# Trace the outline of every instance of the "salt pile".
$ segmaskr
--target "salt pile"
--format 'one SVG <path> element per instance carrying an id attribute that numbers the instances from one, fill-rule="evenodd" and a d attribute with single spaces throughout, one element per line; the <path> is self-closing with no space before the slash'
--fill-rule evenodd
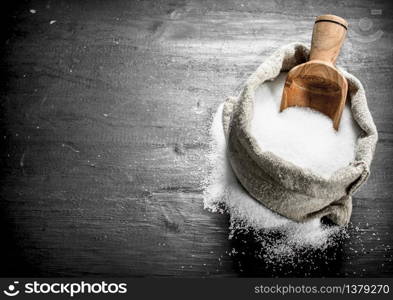
<path id="1" fill-rule="evenodd" d="M 255 137 L 257 141 L 261 141 L 260 146 L 263 151 L 269 151 L 286 160 L 291 162 L 300 167 L 311 169 L 311 171 L 323 177 L 328 178 L 337 170 L 348 165 L 355 157 L 355 147 L 358 136 L 360 132 L 358 127 L 354 121 L 350 110 L 348 106 L 344 108 L 338 132 L 332 128 L 332 120 L 325 115 L 319 112 L 308 108 L 290 107 L 280 113 L 279 109 L 281 101 L 281 97 L 287 73 L 283 73 L 272 82 L 262 84 L 257 90 L 255 95 L 254 114 L 250 130 L 251 134 Z"/>
<path id="2" fill-rule="evenodd" d="M 270 151 L 283 158 L 299 166 L 310 169 L 321 176 L 328 177 L 336 170 L 348 164 L 354 157 L 354 149 L 359 131 L 356 127 L 349 108 L 345 108 L 338 133 L 334 130 L 331 120 L 320 113 L 306 108 L 292 107 L 279 114 L 279 107 L 286 74 L 281 74 L 275 81 L 263 84 L 257 91 L 254 110 L 255 114 L 251 127 L 251 132 L 258 141 L 263 141 L 260 148 L 266 151 Z M 296 254 L 299 249 L 309 248 L 318 249 L 325 249 L 335 242 L 335 238 L 345 235 L 345 229 L 337 226 L 324 226 L 318 218 L 304 223 L 298 223 L 281 216 L 266 208 L 247 193 L 237 180 L 226 157 L 227 146 L 222 125 L 223 103 L 218 109 L 214 117 L 211 128 L 211 150 L 209 157 L 211 169 L 204 196 L 204 205 L 206 209 L 217 212 L 228 212 L 230 216 L 230 238 L 239 230 L 250 230 L 256 233 L 261 232 L 260 241 L 269 257 L 276 259 L 286 259 Z M 279 238 L 273 237 L 266 242 L 267 232 L 280 232 Z"/>

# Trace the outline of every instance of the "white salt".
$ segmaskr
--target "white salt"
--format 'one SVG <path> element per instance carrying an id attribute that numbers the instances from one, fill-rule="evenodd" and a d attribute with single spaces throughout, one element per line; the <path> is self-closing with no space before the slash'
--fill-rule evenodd
<path id="1" fill-rule="evenodd" d="M 254 115 L 251 123 L 250 132 L 256 139 L 262 151 L 269 151 L 286 160 L 291 162 L 300 167 L 309 169 L 314 173 L 323 177 L 328 178 L 337 170 L 348 165 L 355 157 L 355 145 L 360 131 L 353 119 L 348 105 L 344 108 L 338 132 L 334 129 L 330 118 L 320 112 L 308 108 L 290 107 L 280 113 L 279 110 L 283 88 L 287 74 L 283 73 L 273 81 L 262 84 L 257 90 L 254 97 Z"/>
<path id="2" fill-rule="evenodd" d="M 336 170 L 348 164 L 354 157 L 354 148 L 359 131 L 354 123 L 350 110 L 346 107 L 343 114 L 339 131 L 335 132 L 330 119 L 319 113 L 303 108 L 289 108 L 282 113 L 278 113 L 281 96 L 286 74 L 282 74 L 275 81 L 266 83 L 256 91 L 255 112 L 251 127 L 252 133 L 264 151 L 269 151 L 304 168 L 308 168 L 322 176 L 328 177 Z M 231 168 L 226 156 L 227 146 L 222 125 L 222 116 L 223 104 L 221 104 L 214 117 L 211 128 L 211 150 L 209 154 L 210 173 L 204 193 L 204 207 L 215 212 L 228 212 L 230 216 L 230 237 L 240 229 L 247 230 L 252 229 L 255 233 L 262 232 L 277 231 L 281 233 L 280 237 L 266 241 L 266 235 L 262 235 L 260 241 L 269 258 L 278 259 L 295 255 L 298 249 L 310 248 L 317 249 L 324 249 L 335 242 L 333 237 L 345 235 L 345 229 L 337 226 L 328 226 L 321 224 L 320 220 L 316 219 L 301 223 L 295 222 L 275 213 L 250 196 L 238 182 Z"/>

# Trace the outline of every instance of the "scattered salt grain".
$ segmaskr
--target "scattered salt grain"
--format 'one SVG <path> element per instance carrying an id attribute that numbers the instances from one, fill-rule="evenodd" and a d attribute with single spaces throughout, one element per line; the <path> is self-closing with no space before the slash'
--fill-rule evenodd
<path id="1" fill-rule="evenodd" d="M 210 168 L 209 176 L 204 193 L 204 207 L 214 212 L 228 212 L 230 216 L 230 239 L 239 231 L 252 231 L 264 250 L 263 259 L 268 260 L 286 259 L 295 255 L 300 250 L 307 248 L 323 250 L 334 244 L 337 237 L 347 236 L 344 227 L 323 225 L 319 219 L 315 219 L 302 223 L 295 222 L 275 213 L 250 196 L 238 182 L 231 168 L 226 156 L 227 147 L 222 124 L 222 118 L 223 104 L 221 104 L 214 116 L 210 131 L 211 137 L 211 149 L 208 157 Z M 264 84 L 256 93 L 255 116 L 251 126 L 252 133 L 265 151 L 270 151 L 304 168 L 308 168 L 319 175 L 328 177 L 336 170 L 348 164 L 354 158 L 354 150 L 358 130 L 353 122 L 350 110 L 346 107 L 343 114 L 339 131 L 335 133 L 330 119 L 319 113 L 303 108 L 289 108 L 279 115 L 278 110 L 286 74 L 282 74 L 273 82 Z M 279 232 L 279 236 L 266 234 Z M 287 144 L 284 148 L 282 140 Z"/>

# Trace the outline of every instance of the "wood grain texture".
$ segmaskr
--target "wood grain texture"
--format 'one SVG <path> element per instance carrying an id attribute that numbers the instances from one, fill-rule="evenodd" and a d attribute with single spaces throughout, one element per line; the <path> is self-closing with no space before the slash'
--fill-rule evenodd
<path id="1" fill-rule="evenodd" d="M 296 66 L 289 71 L 287 77 L 284 87 L 280 107 L 280 111 L 292 106 L 310 107 L 326 115 L 331 119 L 334 129 L 339 130 L 339 126 L 343 110 L 347 99 L 348 84 L 346 79 L 343 74 L 334 66 L 345 38 L 348 24 L 345 20 L 337 16 L 331 15 L 323 15 L 317 17 L 314 24 L 312 35 L 309 61 Z"/>
<path id="2" fill-rule="evenodd" d="M 340 17 L 333 15 L 324 15 L 316 17 L 314 24 L 311 43 L 310 54 L 310 60 L 321 60 L 331 64 L 335 65 L 346 36 L 348 28 L 348 22 L 344 19 Z"/>
<path id="3" fill-rule="evenodd" d="M 393 272 L 392 258 L 393 182 L 393 127 L 391 97 L 393 73 L 393 10 L 388 1 L 246 1 L 39 1 L 23 2 L 7 14 L 1 50 L 1 169 L 0 211 L 2 248 L 1 275 L 8 276 L 293 276 L 391 276 Z M 202 201 L 203 184 L 208 172 L 206 157 L 209 150 L 209 128 L 213 113 L 226 96 L 235 94 L 243 82 L 274 49 L 289 42 L 302 41 L 308 43 L 315 16 L 328 12 L 340 15 L 349 21 L 351 30 L 337 63 L 359 78 L 365 86 L 371 111 L 379 130 L 380 138 L 369 182 L 356 194 L 349 237 L 325 252 L 304 254 L 296 265 L 274 266 L 252 254 L 261 250 L 247 235 L 228 240 L 228 216 L 204 211 Z M 38 11 L 31 15 L 29 8 Z"/>

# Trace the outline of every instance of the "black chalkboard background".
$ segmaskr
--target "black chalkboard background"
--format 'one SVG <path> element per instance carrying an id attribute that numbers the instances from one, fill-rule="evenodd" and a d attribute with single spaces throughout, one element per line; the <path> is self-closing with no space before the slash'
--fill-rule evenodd
<path id="1" fill-rule="evenodd" d="M 393 7 L 389 1 L 197 1 L 65 1 L 22 1 L 13 7 L 2 8 L 0 84 L 1 114 L 1 156 L 0 209 L 1 257 L 0 272 L 2 276 L 177 276 L 181 277 L 262 276 L 338 276 L 363 277 L 393 276 L 393 230 L 393 105 L 392 99 L 393 59 Z M 207 175 L 208 130 L 214 111 L 227 95 L 232 94 L 254 69 L 275 49 L 289 42 L 300 41 L 309 43 L 314 17 L 325 13 L 337 14 L 349 20 L 350 32 L 337 63 L 362 80 L 366 90 L 370 108 L 378 128 L 380 137 L 370 179 L 354 197 L 354 209 L 348 237 L 324 252 L 305 251 L 291 264 L 273 265 L 255 257 L 255 251 L 262 251 L 249 234 L 238 233 L 232 240 L 228 240 L 228 216 L 210 213 L 202 208 L 203 182 Z M 236 248 L 237 254 L 229 255 Z"/>

